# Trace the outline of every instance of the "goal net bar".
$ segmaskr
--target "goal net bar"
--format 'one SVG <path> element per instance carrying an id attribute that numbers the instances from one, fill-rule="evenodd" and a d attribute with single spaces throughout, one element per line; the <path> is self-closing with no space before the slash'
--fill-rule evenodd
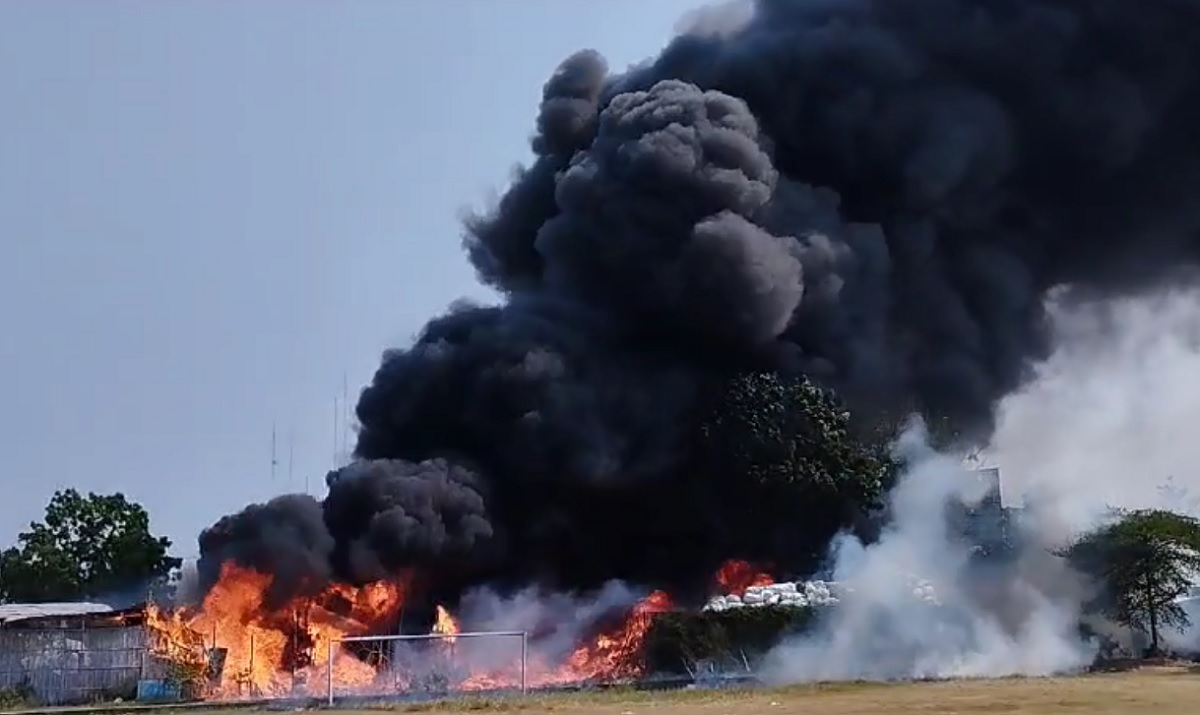
<path id="1" fill-rule="evenodd" d="M 452 643 L 460 639 L 504 638 L 520 640 L 519 682 L 520 693 L 525 694 L 528 690 L 527 673 L 528 669 L 529 637 L 527 631 L 470 631 L 455 633 L 404 634 L 369 636 L 349 636 L 331 640 L 328 644 L 326 667 L 327 685 L 327 699 L 330 706 L 335 705 L 335 660 L 341 647 L 346 644 L 359 643 L 380 643 L 434 641 L 448 641 Z"/>

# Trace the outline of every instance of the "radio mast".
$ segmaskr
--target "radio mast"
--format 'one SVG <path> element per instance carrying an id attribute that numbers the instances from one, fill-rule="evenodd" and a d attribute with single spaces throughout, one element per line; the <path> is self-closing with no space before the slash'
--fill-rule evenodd
<path id="1" fill-rule="evenodd" d="M 287 483 L 287 487 L 289 491 L 293 489 L 294 467 L 294 444 L 295 430 L 294 426 L 289 429 L 288 448 Z"/>
<path id="2" fill-rule="evenodd" d="M 338 399 L 335 395 L 333 406 L 333 424 L 332 459 L 333 463 L 332 468 L 336 470 L 339 466 L 339 460 L 340 426 L 339 424 L 340 414 Z"/>
<path id="3" fill-rule="evenodd" d="M 348 457 L 350 452 L 349 445 L 350 421 L 352 414 L 348 398 L 348 373 L 344 369 L 343 376 L 343 383 L 342 406 L 343 413 L 342 428 L 342 447 L 341 452 L 344 459 Z"/>

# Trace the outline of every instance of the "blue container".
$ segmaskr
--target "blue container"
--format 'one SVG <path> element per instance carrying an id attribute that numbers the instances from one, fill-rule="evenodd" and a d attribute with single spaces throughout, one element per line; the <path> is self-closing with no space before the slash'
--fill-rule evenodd
<path id="1" fill-rule="evenodd" d="M 177 701 L 181 699 L 181 693 L 179 684 L 163 680 L 138 680 L 136 700 L 140 702 L 150 702 Z"/>

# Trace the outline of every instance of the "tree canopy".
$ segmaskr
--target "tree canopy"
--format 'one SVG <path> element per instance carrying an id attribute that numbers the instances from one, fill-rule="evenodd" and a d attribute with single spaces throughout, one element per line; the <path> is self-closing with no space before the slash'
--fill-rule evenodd
<path id="1" fill-rule="evenodd" d="M 834 534 L 864 514 L 881 506 L 882 498 L 894 478 L 896 467 L 883 440 L 865 439 L 852 428 L 850 416 L 834 395 L 802 377 L 790 377 L 771 372 L 743 373 L 728 384 L 719 404 L 702 426 L 704 468 L 725 475 L 733 475 L 753 501 L 748 508 L 760 523 L 785 524 L 794 531 L 780 548 L 809 548 L 818 559 Z"/>
<path id="2" fill-rule="evenodd" d="M 100 495 L 91 492 L 85 496 L 72 488 L 55 492 L 47 506 L 43 520 L 34 522 L 18 536 L 18 544 L 0 553 L 0 602 L 39 602 L 112 597 L 132 590 L 165 584 L 172 570 L 179 567 L 181 560 L 168 555 L 171 540 L 151 535 L 148 511 L 122 494 Z"/>
<path id="3" fill-rule="evenodd" d="M 861 506 L 877 506 L 889 480 L 893 466 L 883 445 L 869 443 L 855 436 L 851 429 L 849 412 L 844 410 L 834 395 L 801 377 L 784 377 L 775 372 L 744 374 L 730 383 L 721 406 L 702 428 L 706 437 L 719 447 L 727 466 L 763 486 L 793 485 L 803 487 L 811 496 L 820 493 Z"/>
<path id="4" fill-rule="evenodd" d="M 1184 629 L 1190 624 L 1186 611 L 1175 601 L 1188 593 L 1200 571 L 1200 522 L 1189 516 L 1163 510 L 1141 510 L 1129 512 L 1118 511 L 1114 521 L 1085 535 L 1070 546 L 1064 553 L 1080 571 L 1095 578 L 1101 587 L 1093 604 L 1116 622 L 1147 634 L 1151 640 L 1151 651 L 1159 651 L 1160 634 L 1164 628 Z"/>

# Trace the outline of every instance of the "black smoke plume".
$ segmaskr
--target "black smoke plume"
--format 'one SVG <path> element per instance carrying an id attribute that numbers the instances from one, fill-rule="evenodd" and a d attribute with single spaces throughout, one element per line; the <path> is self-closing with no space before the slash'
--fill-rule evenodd
<path id="1" fill-rule="evenodd" d="M 1200 3 L 1195 0 L 761 0 L 743 26 L 719 28 L 721 14 L 705 17 L 703 31 L 677 37 L 658 57 L 623 74 L 611 74 L 599 54 L 585 50 L 567 59 L 546 85 L 532 145 L 534 156 L 493 209 L 467 221 L 465 248 L 482 281 L 506 295 L 498 307 L 459 306 L 430 322 L 412 346 L 388 352 L 359 402 L 358 462 L 333 475 L 324 503 L 288 496 L 225 518 L 200 538 L 206 568 L 232 557 L 278 574 L 288 583 L 373 579 L 415 563 L 451 592 L 468 583 L 540 583 L 564 589 L 594 587 L 611 577 L 667 585 L 705 576 L 740 543 L 778 539 L 778 525 L 738 510 L 739 474 L 701 480 L 690 467 L 688 433 L 702 407 L 727 377 L 748 369 L 807 375 L 837 390 L 860 415 L 913 408 L 977 441 L 988 439 L 996 401 L 1021 386 L 1052 346 L 1043 303 L 1049 291 L 1065 288 L 1090 298 L 1117 296 L 1191 277 L 1200 226 Z"/>

